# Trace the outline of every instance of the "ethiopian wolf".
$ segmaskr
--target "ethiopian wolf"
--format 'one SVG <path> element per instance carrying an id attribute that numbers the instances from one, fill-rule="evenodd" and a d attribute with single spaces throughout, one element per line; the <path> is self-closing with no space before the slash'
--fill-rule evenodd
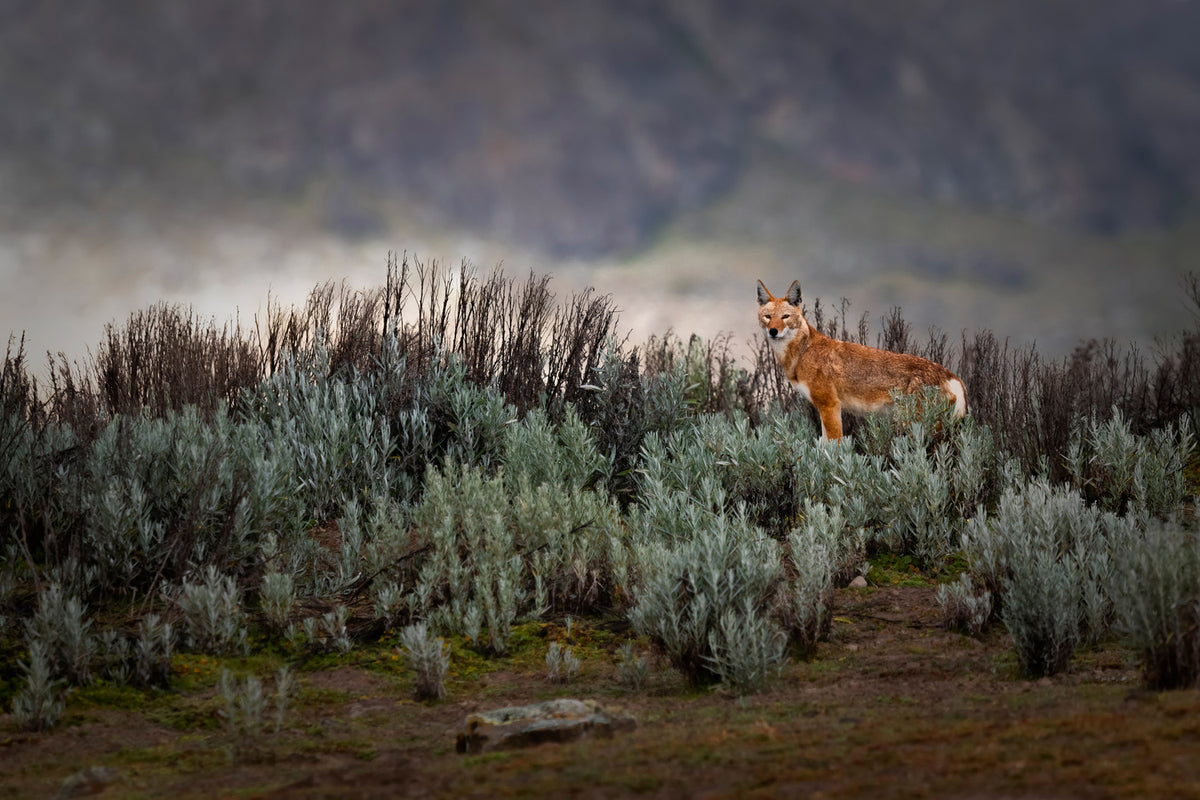
<path id="1" fill-rule="evenodd" d="M 958 419 L 966 414 L 966 393 L 963 381 L 943 366 L 917 356 L 901 354 L 830 338 L 808 324 L 801 312 L 801 293 L 799 281 L 794 281 L 782 299 L 773 296 L 760 279 L 758 283 L 759 322 L 787 379 L 818 410 L 825 439 L 840 439 L 842 435 L 842 412 L 863 413 L 876 411 L 890 404 L 892 390 L 908 393 L 919 392 L 924 386 L 936 386 L 953 406 L 953 415 Z"/>

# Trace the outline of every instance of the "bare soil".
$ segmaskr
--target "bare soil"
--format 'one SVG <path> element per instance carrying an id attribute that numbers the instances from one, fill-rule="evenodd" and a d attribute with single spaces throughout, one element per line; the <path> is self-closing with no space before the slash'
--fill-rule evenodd
<path id="1" fill-rule="evenodd" d="M 832 636 L 810 661 L 792 661 L 770 692 L 740 700 L 720 690 L 689 688 L 664 664 L 656 662 L 649 684 L 637 693 L 622 688 L 617 679 L 618 648 L 626 634 L 577 620 L 571 640 L 584 662 L 580 673 L 568 686 L 547 681 L 543 656 L 549 640 L 566 637 L 561 624 L 539 625 L 508 659 L 456 656 L 445 700 L 425 704 L 411 700 L 411 679 L 387 646 L 304 668 L 299 674 L 299 694 L 278 735 L 271 724 L 258 736 L 235 736 L 222 727 L 213 685 L 217 662 L 193 657 L 177 664 L 179 688 L 129 709 L 86 690 L 70 700 L 67 718 L 53 733 L 19 733 L 11 717 L 0 717 L 0 797 L 53 797 L 68 778 L 87 768 L 108 767 L 70 796 L 205 798 L 350 798 L 548 796 L 601 797 L 949 797 L 982 798 L 1200 797 L 1200 690 L 1154 693 L 1142 690 L 1134 654 L 1115 645 L 1081 651 L 1066 673 L 1033 682 L 1020 677 L 1008 638 L 1000 631 L 977 640 L 942 629 L 932 587 L 926 586 L 839 590 Z M 464 757 L 455 752 L 455 736 L 469 713 L 559 696 L 592 698 L 637 717 L 636 731 L 614 737 Z"/>

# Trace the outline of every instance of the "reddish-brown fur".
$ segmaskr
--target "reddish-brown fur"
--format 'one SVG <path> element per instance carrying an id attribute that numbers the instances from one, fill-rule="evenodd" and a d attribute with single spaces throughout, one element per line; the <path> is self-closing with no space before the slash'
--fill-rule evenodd
<path id="1" fill-rule="evenodd" d="M 816 408 L 821 418 L 823 433 L 828 440 L 842 438 L 842 410 L 858 413 L 876 411 L 890 404 L 892 389 L 912 394 L 927 386 L 939 386 L 947 400 L 954 404 L 956 417 L 964 416 L 966 409 L 965 387 L 961 380 L 945 367 L 920 357 L 892 352 L 830 338 L 808 324 L 802 314 L 799 282 L 795 280 L 783 298 L 775 298 L 759 280 L 759 321 L 787 378 Z"/>

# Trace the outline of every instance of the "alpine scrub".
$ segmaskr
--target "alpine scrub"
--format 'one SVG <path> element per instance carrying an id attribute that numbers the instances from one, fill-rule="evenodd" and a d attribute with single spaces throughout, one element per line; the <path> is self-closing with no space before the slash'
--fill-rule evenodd
<path id="1" fill-rule="evenodd" d="M 955 578 L 940 595 L 947 623 L 977 636 L 1003 624 L 1028 675 L 1068 670 L 1077 649 L 1118 639 L 1137 652 L 1152 686 L 1195 685 L 1196 522 L 1177 514 L 1195 488 L 1185 477 L 1195 464 L 1194 386 L 1167 379 L 1185 367 L 1186 347 L 1170 365 L 1124 394 L 1083 354 L 1061 364 L 996 349 L 981 335 L 956 354 L 932 341 L 921 357 L 954 367 L 934 385 L 887 393 L 889 412 L 845 419 L 834 442 L 832 420 L 817 415 L 781 377 L 766 339 L 749 365 L 712 343 L 662 338 L 633 349 L 616 334 L 612 300 L 584 292 L 556 306 L 543 279 L 481 278 L 393 262 L 387 287 L 363 294 L 321 286 L 302 309 L 271 308 L 256 335 L 175 322 L 175 340 L 223 365 L 203 378 L 142 364 L 184 356 L 152 337 L 166 310 L 131 318 L 89 366 L 61 367 L 43 392 L 10 347 L 0 379 L 0 636 L 6 706 L 27 729 L 49 729 L 62 717 L 67 688 L 102 681 L 147 688 L 172 686 L 180 653 L 230 658 L 267 653 L 298 665 L 354 657 L 356 648 L 383 640 L 414 669 L 416 693 L 433 700 L 445 690 L 447 642 L 498 664 L 521 654 L 523 624 L 568 616 L 628 622 L 624 645 L 611 654 L 618 678 L 631 692 L 647 685 L 651 647 L 693 686 L 722 686 L 739 696 L 768 689 L 793 659 L 818 659 L 837 623 L 837 590 L 882 556 L 909 559 L 928 574 Z M 268 690 L 240 679 L 227 685 L 236 718 L 263 727 Z M 546 652 L 546 678 L 572 680 L 578 647 Z M 914 349 L 898 318 L 891 319 L 879 345 Z M 970 415 L 959 420 L 957 391 L 970 386 Z M 1140 402 L 1152 385 L 1158 394 L 1153 415 Z"/>

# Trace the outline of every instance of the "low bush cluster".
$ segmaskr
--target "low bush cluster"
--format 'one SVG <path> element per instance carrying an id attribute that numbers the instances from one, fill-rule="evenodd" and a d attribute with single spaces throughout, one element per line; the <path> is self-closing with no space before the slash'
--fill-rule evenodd
<path id="1" fill-rule="evenodd" d="M 737 367 L 725 344 L 662 338 L 633 350 L 616 336 L 612 303 L 585 293 L 556 306 L 542 277 L 518 282 L 407 264 L 390 264 L 387 287 L 364 294 L 318 286 L 304 309 L 286 312 L 271 304 L 251 348 L 240 329 L 207 330 L 188 314 L 159 307 L 110 334 L 94 365 L 55 363 L 49 395 L 44 397 L 11 347 L 0 375 L 0 651 L 10 656 L 11 707 L 26 728 L 48 728 L 60 714 L 63 687 L 97 679 L 164 685 L 176 647 L 204 653 L 244 652 L 260 631 L 298 657 L 345 653 L 366 637 L 395 634 L 423 699 L 442 696 L 451 634 L 492 658 L 506 655 L 519 620 L 549 616 L 621 614 L 691 681 L 749 693 L 766 687 L 789 657 L 811 657 L 831 628 L 834 592 L 883 552 L 904 555 L 936 574 L 965 554 L 968 571 L 939 593 L 948 624 L 975 635 L 1003 622 L 1029 675 L 1063 670 L 1076 648 L 1119 634 L 1142 655 L 1149 683 L 1166 686 L 1194 684 L 1200 669 L 1200 580 L 1195 527 L 1181 516 L 1195 459 L 1196 387 L 1180 378 L 1194 367 L 1194 336 L 1154 371 L 1110 361 L 1099 391 L 1080 388 L 1098 377 L 1085 353 L 1058 365 L 996 349 L 986 336 L 963 348 L 956 366 L 971 389 L 972 416 L 953 423 L 933 397 L 897 397 L 894 412 L 858 420 L 841 443 L 820 442 L 818 427 L 760 351 L 756 364 Z M 229 682 L 229 713 L 241 728 L 261 717 L 262 687 Z M 619 671 L 627 686 L 644 686 L 649 662 L 625 648 Z M 569 680 L 579 665 L 570 648 L 546 654 L 551 680 Z M 914 350 L 903 321 L 892 315 L 880 344 Z M 138 608 L 127 630 L 93 611 Z M 934 337 L 925 353 L 952 360 L 944 340 Z M 158 363 L 186 350 L 185 370 Z"/>

